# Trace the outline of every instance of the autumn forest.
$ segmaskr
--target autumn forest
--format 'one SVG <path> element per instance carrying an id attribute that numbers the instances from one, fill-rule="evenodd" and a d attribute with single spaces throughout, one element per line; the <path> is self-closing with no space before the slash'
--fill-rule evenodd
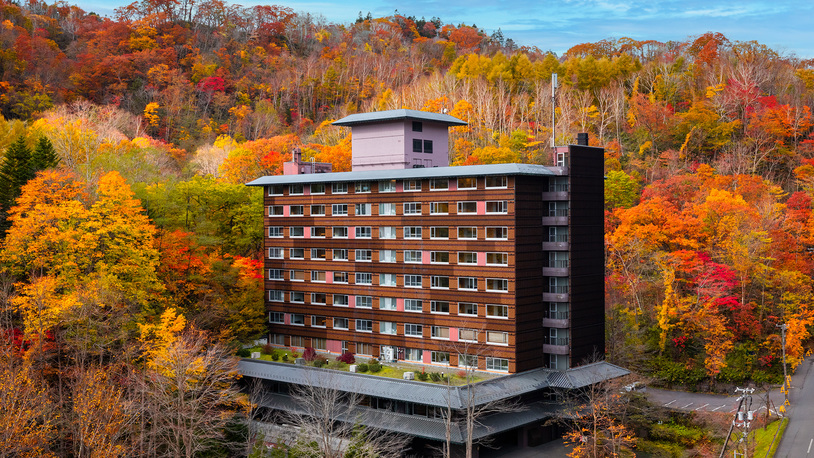
<path id="1" fill-rule="evenodd" d="M 474 26 L 398 15 L 376 18 L 361 13 L 354 24 L 337 24 L 281 6 L 242 7 L 217 0 L 144 0 L 120 7 L 109 19 L 68 4 L 0 1 L 0 412 L 0 456 L 220 456 L 247 452 L 240 421 L 251 407 L 236 389 L 235 350 L 262 335 L 265 324 L 262 284 L 262 194 L 242 184 L 263 175 L 278 174 L 297 146 L 307 159 L 333 163 L 336 172 L 350 169 L 350 132 L 329 123 L 350 113 L 399 108 L 447 112 L 470 123 L 450 130 L 450 162 L 456 165 L 513 162 L 551 164 L 552 107 L 555 103 L 557 144 L 575 142 L 577 132 L 588 132 L 591 145 L 605 147 L 606 190 L 605 196 L 607 360 L 668 385 L 709 390 L 743 382 L 778 383 L 782 378 L 780 325 L 784 325 L 789 368 L 798 366 L 809 347 L 814 315 L 814 117 L 814 62 L 779 53 L 757 42 L 736 42 L 714 32 L 667 43 L 618 38 L 576 45 L 559 57 L 540 47 L 519 47 L 499 31 L 489 35 Z M 552 102 L 551 74 L 559 75 L 560 86 Z"/>

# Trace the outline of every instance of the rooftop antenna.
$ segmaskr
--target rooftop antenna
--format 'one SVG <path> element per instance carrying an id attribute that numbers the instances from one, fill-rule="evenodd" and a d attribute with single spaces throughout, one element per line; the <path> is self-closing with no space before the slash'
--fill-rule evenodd
<path id="1" fill-rule="evenodd" d="M 556 126 L 555 122 L 556 102 L 555 98 L 556 96 L 556 91 L 558 87 L 558 81 L 557 83 L 558 73 L 553 73 L 551 78 L 552 100 L 552 130 L 551 145 L 552 149 L 556 154 L 556 139 L 555 130 Z"/>

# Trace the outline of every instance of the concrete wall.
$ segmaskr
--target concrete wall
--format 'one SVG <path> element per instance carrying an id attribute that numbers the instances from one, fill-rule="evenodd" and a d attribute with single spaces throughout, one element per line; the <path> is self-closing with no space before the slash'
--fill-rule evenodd
<path id="1" fill-rule="evenodd" d="M 440 167 L 449 165 L 448 154 L 448 130 L 446 125 L 424 122 L 422 132 L 412 132 L 412 120 L 401 120 L 392 122 L 352 126 L 352 171 L 413 168 L 414 164 L 426 167 Z M 433 141 L 433 154 L 414 153 L 412 147 L 414 139 L 429 140 Z"/>

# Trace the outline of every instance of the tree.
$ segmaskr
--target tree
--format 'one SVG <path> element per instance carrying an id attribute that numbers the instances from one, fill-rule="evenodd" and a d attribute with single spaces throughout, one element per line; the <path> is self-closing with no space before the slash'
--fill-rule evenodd
<path id="1" fill-rule="evenodd" d="M 11 224 L 8 218 L 8 213 L 16 200 L 20 196 L 22 186 L 31 179 L 34 175 L 32 164 L 32 154 L 30 149 L 27 145 L 24 136 L 20 135 L 8 148 L 0 168 L 0 237 L 4 236 Z"/>
<path id="2" fill-rule="evenodd" d="M 306 383 L 295 386 L 291 394 L 292 402 L 288 410 L 280 412 L 278 420 L 293 426 L 297 432 L 293 448 L 296 456 L 319 458 L 342 458 L 346 456 L 366 457 L 387 456 L 400 456 L 408 442 L 408 437 L 389 432 L 383 428 L 387 426 L 377 422 L 375 427 L 363 426 L 370 423 L 372 419 L 365 418 L 364 410 L 358 408 L 363 396 L 357 393 L 340 391 L 331 379 L 331 370 L 305 369 Z"/>

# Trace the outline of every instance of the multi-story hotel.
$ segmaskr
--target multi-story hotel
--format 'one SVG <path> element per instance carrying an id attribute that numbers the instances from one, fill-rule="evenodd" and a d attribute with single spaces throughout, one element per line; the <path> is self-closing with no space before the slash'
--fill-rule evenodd
<path id="1" fill-rule="evenodd" d="M 404 110 L 352 116 L 335 124 L 354 126 L 354 172 L 303 174 L 263 177 L 248 184 L 265 188 L 266 303 L 269 314 L 269 339 L 272 344 L 340 353 L 347 351 L 388 361 L 400 360 L 428 365 L 476 367 L 481 370 L 514 373 L 536 368 L 569 369 L 604 351 L 603 150 L 575 144 L 562 150 L 556 166 L 509 164 L 450 167 L 424 167 L 423 154 L 430 165 L 446 160 L 446 126 L 463 124 L 450 116 Z M 383 143 L 398 151 L 375 161 L 369 151 Z"/>

